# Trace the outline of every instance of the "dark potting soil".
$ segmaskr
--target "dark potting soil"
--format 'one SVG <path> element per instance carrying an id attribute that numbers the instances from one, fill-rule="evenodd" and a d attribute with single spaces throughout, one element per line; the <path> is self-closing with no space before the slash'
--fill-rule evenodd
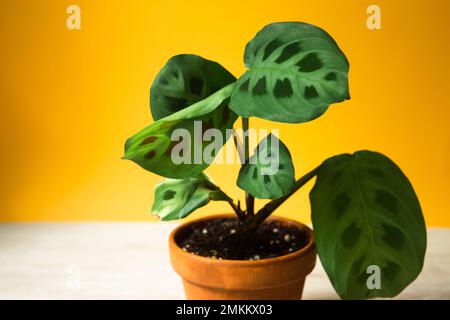
<path id="1" fill-rule="evenodd" d="M 217 218 L 219 219 L 200 221 L 191 225 L 191 227 L 183 229 L 176 240 L 178 245 L 184 250 L 188 252 L 213 259 L 246 260 L 256 260 L 275 257 L 285 255 L 296 251 L 306 246 L 309 240 L 306 232 L 296 227 L 284 224 L 278 221 L 271 220 L 265 221 L 251 237 L 244 233 L 243 225 L 237 218 Z"/>

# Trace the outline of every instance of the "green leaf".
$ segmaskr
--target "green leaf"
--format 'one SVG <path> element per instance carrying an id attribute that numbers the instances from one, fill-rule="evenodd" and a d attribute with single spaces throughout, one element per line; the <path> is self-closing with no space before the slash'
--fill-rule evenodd
<path id="1" fill-rule="evenodd" d="M 246 46 L 244 60 L 249 70 L 239 78 L 232 95 L 230 106 L 238 115 L 245 117 L 254 116 L 279 122 L 296 123 L 311 121 L 324 113 L 330 104 L 343 101 L 349 99 L 348 78 L 349 63 L 344 55 L 330 35 L 320 28 L 309 24 L 297 22 L 280 22 L 271 24 L 262 29 Z"/>
<path id="2" fill-rule="evenodd" d="M 197 209 L 208 204 L 210 200 L 227 200 L 227 198 L 211 181 L 205 174 L 202 173 L 194 177 L 182 179 L 165 179 L 156 185 L 155 192 L 155 198 L 151 214 L 159 216 L 161 220 L 166 221 L 174 220 L 184 218 Z"/>
<path id="3" fill-rule="evenodd" d="M 285 195 L 290 192 L 295 182 L 295 174 L 291 156 L 287 147 L 275 136 L 270 134 L 262 140 L 255 150 L 254 154 L 244 166 L 240 170 L 237 183 L 240 188 L 248 192 L 254 197 L 264 199 L 274 199 Z"/>
<path id="4" fill-rule="evenodd" d="M 228 138 L 227 129 L 231 129 L 238 116 L 228 108 L 229 98 L 234 84 L 230 84 L 207 98 L 198 102 L 191 106 L 159 120 L 148 126 L 127 140 L 125 147 L 124 159 L 132 160 L 147 170 L 166 177 L 179 179 L 196 175 L 208 167 Z M 203 139 L 204 133 L 210 129 L 218 129 L 219 136 L 213 136 L 210 142 Z"/>
<path id="5" fill-rule="evenodd" d="M 236 81 L 235 77 L 219 64 L 196 55 L 188 54 L 173 56 L 161 70 L 153 82 L 150 92 L 150 102 L 152 115 L 154 120 L 158 120 L 177 112 L 209 96 L 227 85 Z"/>
<path id="6" fill-rule="evenodd" d="M 426 247 L 426 229 L 419 202 L 408 179 L 392 161 L 382 154 L 368 151 L 359 151 L 352 155 L 346 154 L 333 157 L 325 161 L 320 168 L 315 185 L 310 194 L 314 232 L 317 249 L 322 264 L 338 294 L 344 299 L 358 299 L 378 297 L 392 297 L 398 294 L 417 277 L 422 269 Z M 368 279 L 374 271 L 368 270 L 369 265 L 379 267 L 381 279 L 380 288 L 374 287 L 368 288 L 367 282 L 375 286 L 374 278 Z"/>

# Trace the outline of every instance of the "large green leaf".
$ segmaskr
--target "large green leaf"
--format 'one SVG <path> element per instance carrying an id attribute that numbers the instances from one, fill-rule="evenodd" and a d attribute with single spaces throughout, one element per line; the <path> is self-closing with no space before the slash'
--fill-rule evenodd
<path id="1" fill-rule="evenodd" d="M 422 269 L 426 247 L 426 230 L 419 202 L 411 185 L 407 178 L 393 162 L 382 154 L 368 151 L 360 151 L 352 155 L 346 154 L 333 157 L 325 161 L 320 168 L 315 185 L 310 195 L 315 239 L 320 259 L 336 291 L 342 298 L 355 299 L 378 297 L 391 297 L 396 295 L 415 279 Z M 371 274 L 367 269 L 371 266 L 379 267 L 381 278 L 381 287 L 369 289 L 366 282 Z"/>
<path id="2" fill-rule="evenodd" d="M 330 35 L 320 28 L 309 24 L 297 22 L 282 22 L 271 24 L 262 29 L 246 46 L 244 60 L 249 70 L 239 79 L 232 95 L 230 106 L 238 115 L 245 117 L 255 116 L 274 121 L 293 123 L 307 122 L 316 118 L 323 114 L 330 104 L 343 101 L 349 98 L 348 79 L 349 64 L 345 56 Z"/>
<path id="3" fill-rule="evenodd" d="M 132 160 L 147 170 L 166 177 L 179 179 L 196 175 L 208 167 L 220 149 L 229 137 L 226 129 L 231 129 L 238 116 L 228 108 L 229 98 L 234 84 L 230 84 L 207 98 L 198 102 L 191 106 L 159 120 L 148 126 L 127 140 L 125 147 L 124 159 Z M 211 142 L 206 141 L 203 136 L 208 129 L 220 129 L 220 135 L 211 137 Z M 176 135 L 181 131 L 176 129 L 181 129 L 189 135 L 181 136 Z M 184 151 L 179 148 L 183 145 L 187 146 Z M 212 159 L 206 159 L 204 155 L 208 156 Z"/>
<path id="4" fill-rule="evenodd" d="M 152 115 L 154 120 L 158 120 L 177 112 L 205 98 L 231 83 L 236 81 L 235 77 L 219 64 L 196 55 L 188 54 L 183 54 L 172 57 L 161 70 L 153 82 L 150 92 L 150 102 Z"/>
<path id="5" fill-rule="evenodd" d="M 166 178 L 156 185 L 155 192 L 155 197 L 152 209 L 152 214 L 159 216 L 161 220 L 166 221 L 184 218 L 197 209 L 207 204 L 211 200 L 227 200 L 227 197 L 212 182 L 203 172 L 195 177 L 182 179 L 170 179 Z"/>
<path id="6" fill-rule="evenodd" d="M 273 199 L 278 198 L 290 192 L 295 182 L 295 174 L 291 156 L 287 148 L 276 136 L 269 134 L 266 138 L 265 137 L 255 149 L 254 154 L 244 166 L 240 170 L 237 183 L 240 188 L 247 191 L 256 198 L 267 199 Z"/>

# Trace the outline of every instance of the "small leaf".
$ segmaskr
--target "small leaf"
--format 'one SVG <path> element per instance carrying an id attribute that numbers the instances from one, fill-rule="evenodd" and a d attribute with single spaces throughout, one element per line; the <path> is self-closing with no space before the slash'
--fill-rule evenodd
<path id="1" fill-rule="evenodd" d="M 249 160 L 241 169 L 239 174 L 237 183 L 240 188 L 248 192 L 256 198 L 267 199 L 274 199 L 285 195 L 290 192 L 295 182 L 295 174 L 291 156 L 287 147 L 275 136 L 270 134 L 262 140 L 255 150 L 254 154 Z"/>
<path id="2" fill-rule="evenodd" d="M 365 151 L 359 151 L 352 155 L 346 154 L 333 157 L 325 161 L 320 168 L 315 185 L 310 194 L 313 224 L 316 244 L 319 256 L 326 272 L 338 294 L 344 299 L 360 299 L 378 297 L 392 297 L 398 294 L 416 278 L 422 269 L 426 247 L 426 231 L 421 209 L 415 193 L 408 179 L 392 161 L 380 153 Z M 381 281 L 380 288 L 369 288 L 367 282 L 370 275 L 367 269 L 372 266 L 377 266 L 381 272 Z"/>
<path id="3" fill-rule="evenodd" d="M 194 177 L 182 179 L 165 179 L 156 185 L 155 192 L 155 198 L 151 214 L 159 216 L 161 220 L 166 221 L 174 220 L 184 218 L 197 209 L 208 204 L 210 200 L 226 200 L 227 198 L 211 181 L 205 174 L 202 173 Z M 217 196 L 219 193 L 221 197 Z"/>
<path id="4" fill-rule="evenodd" d="M 322 115 L 327 109 L 330 104 L 343 101 L 349 98 L 348 79 L 349 64 L 345 56 L 330 35 L 320 28 L 309 24 L 297 22 L 281 22 L 271 24 L 262 29 L 246 46 L 244 60 L 249 70 L 242 76 L 238 80 L 232 95 L 230 106 L 238 115 L 245 117 L 254 116 L 280 122 L 297 123 L 310 121 Z"/>
<path id="5" fill-rule="evenodd" d="M 125 147 L 124 159 L 132 160 L 147 170 L 166 177 L 179 179 L 196 175 L 208 167 L 228 138 L 227 129 L 231 129 L 238 116 L 228 108 L 229 97 L 234 84 L 230 84 L 207 98 L 198 102 L 191 106 L 159 120 L 148 126 L 127 140 Z M 210 142 L 205 140 L 203 136 L 206 130 L 216 128 L 220 136 Z"/>
<path id="6" fill-rule="evenodd" d="M 235 82 L 236 78 L 218 63 L 208 60 L 196 55 L 188 54 L 183 54 L 172 57 L 161 70 L 153 82 L 150 92 L 150 101 L 152 116 L 155 121 L 163 118 L 181 110 L 193 104 L 202 100 L 231 83 Z"/>

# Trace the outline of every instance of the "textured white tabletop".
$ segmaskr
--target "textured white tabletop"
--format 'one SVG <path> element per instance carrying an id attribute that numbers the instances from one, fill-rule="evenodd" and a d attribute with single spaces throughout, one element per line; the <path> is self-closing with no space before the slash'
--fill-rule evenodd
<path id="1" fill-rule="evenodd" d="M 0 299 L 184 299 L 183 291 L 180 279 L 172 270 L 169 261 L 167 244 L 168 234 L 177 225 L 156 223 L 50 223 L 40 224 L 27 223 L 23 224 L 0 224 Z M 397 298 L 410 299 L 450 299 L 450 229 L 429 229 L 427 254 L 424 269 L 416 281 L 401 293 Z M 304 299 L 338 299 L 318 260 L 318 265 L 306 281 L 304 292 Z"/>

